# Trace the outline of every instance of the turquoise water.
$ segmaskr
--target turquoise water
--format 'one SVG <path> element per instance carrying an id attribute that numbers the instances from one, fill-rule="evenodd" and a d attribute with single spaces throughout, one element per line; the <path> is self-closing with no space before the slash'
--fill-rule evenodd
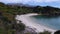
<path id="1" fill-rule="evenodd" d="M 56 30 L 60 30 L 60 16 L 52 16 L 54 17 L 50 16 L 43 16 L 37 15 L 39 16 L 32 16 L 38 24 L 41 24 L 54 29 Z"/>

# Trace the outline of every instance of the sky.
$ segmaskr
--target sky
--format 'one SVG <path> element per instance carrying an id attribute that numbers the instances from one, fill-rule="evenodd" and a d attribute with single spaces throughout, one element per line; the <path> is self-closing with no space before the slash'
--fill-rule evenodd
<path id="1" fill-rule="evenodd" d="M 46 6 L 51 6 L 60 8 L 60 0 L 0 0 L 0 2 L 9 3 L 21 3 L 26 4 L 33 5 L 36 6 L 34 5 Z"/>

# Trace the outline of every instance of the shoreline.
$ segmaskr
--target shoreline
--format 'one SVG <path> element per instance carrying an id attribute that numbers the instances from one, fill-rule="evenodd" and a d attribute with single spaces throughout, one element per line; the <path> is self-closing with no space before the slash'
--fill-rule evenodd
<path id="1" fill-rule="evenodd" d="M 38 23 L 34 22 L 32 18 L 30 18 L 30 16 L 39 15 L 36 13 L 30 13 L 30 14 L 18 15 L 16 17 L 17 20 L 21 20 L 23 24 L 26 24 L 24 25 L 28 26 L 32 28 L 36 28 L 36 32 L 42 32 L 46 30 L 47 31 L 53 32 L 52 33 L 52 34 L 57 30 L 54 30 L 41 24 L 36 24 Z"/>

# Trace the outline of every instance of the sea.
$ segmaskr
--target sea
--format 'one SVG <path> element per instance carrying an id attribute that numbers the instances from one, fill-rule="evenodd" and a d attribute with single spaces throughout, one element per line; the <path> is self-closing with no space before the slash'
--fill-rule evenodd
<path id="1" fill-rule="evenodd" d="M 32 16 L 30 17 L 35 19 L 34 20 L 37 24 L 41 24 L 45 26 L 56 30 L 60 30 L 60 16 L 46 16 L 39 15 L 35 16 Z"/>

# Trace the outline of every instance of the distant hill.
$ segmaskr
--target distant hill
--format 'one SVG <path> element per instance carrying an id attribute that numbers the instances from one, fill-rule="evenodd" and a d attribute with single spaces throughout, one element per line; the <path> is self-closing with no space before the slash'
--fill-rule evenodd
<path id="1" fill-rule="evenodd" d="M 17 3 L 8 3 L 7 5 L 19 6 L 31 7 L 36 7 L 28 4 L 18 3 Z"/>
<path id="2" fill-rule="evenodd" d="M 57 7 L 52 7 L 52 6 L 32 6 L 27 4 L 22 4 L 22 3 L 8 3 L 7 5 L 16 6 L 18 7 L 19 6 L 19 7 L 24 7 L 24 9 L 27 9 L 28 11 L 26 11 L 30 13 L 31 11 L 35 13 L 43 14 L 43 15 L 60 15 L 60 8 L 57 8 Z M 32 10 L 30 11 L 30 10 Z M 28 9 L 29 9 L 29 10 Z M 26 12 L 25 13 L 26 13 Z"/>
<path id="3" fill-rule="evenodd" d="M 12 34 L 13 33 L 13 34 L 15 33 L 16 34 L 16 32 L 21 32 L 25 30 L 25 25 L 21 23 L 21 21 L 20 21 L 20 24 L 17 24 L 15 17 L 16 15 L 27 14 L 27 13 L 38 13 L 38 14 L 45 15 L 45 16 L 47 15 L 47 16 L 60 16 L 60 8 L 52 7 L 51 6 L 45 6 L 44 8 L 43 6 L 32 6 L 27 4 L 22 4 L 22 3 L 8 3 L 8 4 L 4 4 L 4 3 L 0 2 L 0 30 L 1 31 L 0 34 L 2 33 L 2 34 Z M 14 32 L 14 33 L 13 33 Z"/>

